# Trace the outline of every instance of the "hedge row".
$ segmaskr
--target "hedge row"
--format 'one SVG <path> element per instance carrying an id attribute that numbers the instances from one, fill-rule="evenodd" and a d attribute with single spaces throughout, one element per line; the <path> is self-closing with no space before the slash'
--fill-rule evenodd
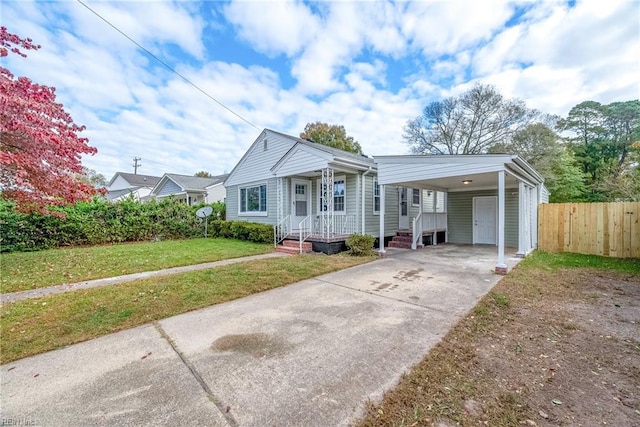
<path id="1" fill-rule="evenodd" d="M 190 238 L 204 235 L 204 223 L 194 214 L 200 206 L 193 207 L 172 199 L 142 203 L 128 200 L 116 203 L 96 201 L 58 208 L 54 208 L 59 215 L 24 214 L 15 211 L 10 204 L 0 202 L 0 252 L 33 251 L 57 247 L 105 244 L 112 243 Z M 224 203 L 217 203 L 212 206 L 215 210 L 209 221 L 209 237 L 223 237 L 268 243 L 273 241 L 273 230 L 270 225 L 224 220 Z"/>

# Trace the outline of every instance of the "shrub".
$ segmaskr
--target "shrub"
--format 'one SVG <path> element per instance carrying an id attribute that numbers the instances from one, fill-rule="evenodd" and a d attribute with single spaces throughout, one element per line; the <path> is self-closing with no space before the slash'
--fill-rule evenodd
<path id="1" fill-rule="evenodd" d="M 346 244 L 349 249 L 349 253 L 354 256 L 361 256 L 370 255 L 375 239 L 374 237 L 370 235 L 355 234 L 346 239 Z"/>
<path id="2" fill-rule="evenodd" d="M 209 233 L 210 237 L 215 237 L 232 238 L 259 243 L 273 243 L 273 226 L 266 224 L 241 221 L 227 221 L 215 220 L 209 222 Z"/>
<path id="3" fill-rule="evenodd" d="M 81 202 L 74 205 L 50 208 L 56 215 L 25 214 L 15 211 L 13 204 L 0 199 L 0 252 L 31 251 L 63 246 L 74 246 L 165 239 L 189 238 L 204 235 L 204 226 L 195 215 L 195 211 L 201 206 L 189 206 L 172 198 L 168 198 L 160 201 L 150 201 L 146 203 L 140 203 L 131 199 L 115 203 L 97 199 L 91 202 Z M 235 237 L 227 224 L 219 227 L 221 237 Z M 224 217 L 224 203 L 217 203 L 213 205 L 216 216 Z M 248 237 L 249 232 L 238 233 Z"/>

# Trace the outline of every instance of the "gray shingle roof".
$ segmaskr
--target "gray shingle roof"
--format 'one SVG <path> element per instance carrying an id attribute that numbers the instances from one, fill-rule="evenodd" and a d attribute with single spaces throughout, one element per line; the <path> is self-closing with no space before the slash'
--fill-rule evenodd
<path id="1" fill-rule="evenodd" d="M 113 181 L 118 174 L 125 179 L 132 187 L 153 187 L 160 181 L 161 177 L 146 175 L 136 174 L 121 172 L 117 172 L 114 176 L 111 181 Z M 109 185 L 112 183 L 110 181 Z"/>
<path id="2" fill-rule="evenodd" d="M 128 188 L 117 190 L 107 191 L 106 196 L 107 200 L 113 200 L 118 198 L 122 196 L 131 194 L 140 187 L 130 187 L 132 188 Z"/>
<path id="3" fill-rule="evenodd" d="M 223 182 L 227 178 L 228 174 L 214 176 L 210 178 L 198 177 L 188 175 L 170 174 L 166 174 L 166 176 L 173 180 L 177 184 L 185 190 L 204 190 L 209 186 Z"/>

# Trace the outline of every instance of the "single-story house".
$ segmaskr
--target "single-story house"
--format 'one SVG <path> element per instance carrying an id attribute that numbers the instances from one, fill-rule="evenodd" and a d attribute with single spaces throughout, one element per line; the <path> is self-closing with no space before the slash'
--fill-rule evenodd
<path id="1" fill-rule="evenodd" d="M 160 181 L 161 177 L 121 172 L 116 172 L 107 185 L 107 192 L 106 196 L 108 201 L 116 201 L 132 198 L 137 201 L 141 201 L 147 199 L 155 185 Z"/>
<path id="2" fill-rule="evenodd" d="M 463 244 L 483 244 L 496 245 L 498 249 L 497 269 L 504 268 L 504 246 L 515 247 L 522 256 L 535 248 L 537 243 L 537 204 L 549 200 L 542 177 L 521 158 L 511 155 L 416 156 L 376 156 L 372 158 L 336 149 L 265 128 L 226 178 L 227 196 L 227 219 L 260 222 L 274 225 L 274 243 L 292 238 L 312 242 L 314 250 L 332 253 L 353 233 L 376 235 L 381 254 L 385 245 L 416 248 L 426 242 L 436 244 L 442 241 Z"/>
<path id="3" fill-rule="evenodd" d="M 150 196 L 157 199 L 169 197 L 173 197 L 190 205 L 195 205 L 203 203 L 213 203 L 221 201 L 225 201 L 226 193 L 224 182 L 228 175 L 227 174 L 205 178 L 186 175 L 172 174 L 164 174 L 152 190 Z"/>

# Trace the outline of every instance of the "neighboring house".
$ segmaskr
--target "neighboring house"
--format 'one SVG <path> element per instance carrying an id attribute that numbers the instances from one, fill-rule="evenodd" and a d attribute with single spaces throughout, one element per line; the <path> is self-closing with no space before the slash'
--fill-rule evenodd
<path id="1" fill-rule="evenodd" d="M 132 198 L 137 201 L 142 201 L 147 199 L 153 188 L 159 181 L 161 177 L 120 172 L 116 172 L 107 185 L 107 192 L 106 196 L 108 201 L 117 201 Z"/>
<path id="2" fill-rule="evenodd" d="M 228 175 L 221 175 L 208 178 L 174 174 L 164 174 L 151 192 L 150 196 L 157 199 L 169 197 L 173 197 L 190 205 L 194 205 L 204 203 L 212 203 L 221 201 L 225 202 L 226 192 L 224 182 Z"/>
<path id="3" fill-rule="evenodd" d="M 537 245 L 537 204 L 545 201 L 548 196 L 541 177 L 533 168 L 516 156 L 504 155 L 426 156 L 375 156 L 371 158 L 335 149 L 265 128 L 226 179 L 227 195 L 227 219 L 260 222 L 273 225 L 276 243 L 290 237 L 313 242 L 313 249 L 329 253 L 335 252 L 334 242 L 342 246 L 347 236 L 357 232 L 378 236 L 381 253 L 388 240 L 391 246 L 415 248 L 427 240 L 434 244 L 443 241 L 465 244 L 496 244 L 501 254 L 497 267 L 504 265 L 504 245 L 516 247 L 523 256 Z"/>

